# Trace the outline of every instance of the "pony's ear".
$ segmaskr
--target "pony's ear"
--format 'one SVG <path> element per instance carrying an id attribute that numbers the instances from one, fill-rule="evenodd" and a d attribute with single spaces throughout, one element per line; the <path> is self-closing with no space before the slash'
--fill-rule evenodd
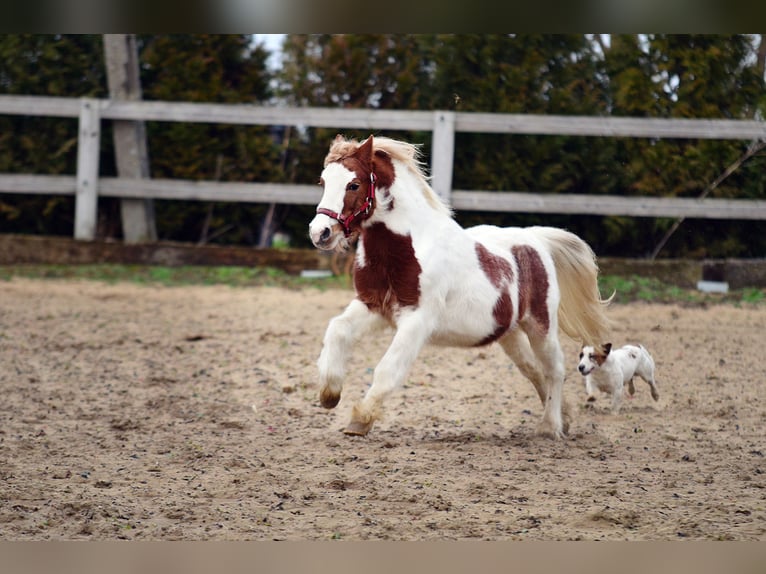
<path id="1" fill-rule="evenodd" d="M 345 139 L 343 135 L 339 133 L 338 133 L 335 138 L 334 141 L 336 143 L 340 142 L 345 141 Z"/>
<path id="2" fill-rule="evenodd" d="M 370 137 L 362 143 L 356 151 L 354 155 L 365 165 L 370 165 L 372 161 L 373 153 L 373 137 L 371 134 Z"/>
<path id="3" fill-rule="evenodd" d="M 613 343 L 605 343 L 603 346 L 603 350 L 605 355 L 607 355 L 611 352 L 612 344 Z"/>

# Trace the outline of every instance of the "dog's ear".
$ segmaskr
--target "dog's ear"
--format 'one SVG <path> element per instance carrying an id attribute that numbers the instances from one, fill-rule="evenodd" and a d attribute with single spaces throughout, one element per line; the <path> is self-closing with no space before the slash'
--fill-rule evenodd
<path id="1" fill-rule="evenodd" d="M 610 354 L 612 348 L 612 344 L 610 343 L 605 343 L 602 348 L 605 356 L 609 355 L 609 352 Z"/>

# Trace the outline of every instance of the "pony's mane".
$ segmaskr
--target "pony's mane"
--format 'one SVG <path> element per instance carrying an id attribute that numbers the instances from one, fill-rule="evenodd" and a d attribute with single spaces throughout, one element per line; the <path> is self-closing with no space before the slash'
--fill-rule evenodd
<path id="1" fill-rule="evenodd" d="M 421 184 L 421 191 L 430 205 L 438 211 L 453 216 L 450 208 L 432 188 L 429 184 L 424 165 L 421 159 L 422 155 L 419 145 L 384 137 L 375 137 L 373 141 L 373 153 L 380 151 L 384 152 L 393 160 L 397 160 L 402 163 L 415 175 Z M 339 135 L 332 143 L 324 161 L 325 167 L 330 163 L 339 161 L 355 152 L 361 144 L 356 139 L 346 139 Z"/>

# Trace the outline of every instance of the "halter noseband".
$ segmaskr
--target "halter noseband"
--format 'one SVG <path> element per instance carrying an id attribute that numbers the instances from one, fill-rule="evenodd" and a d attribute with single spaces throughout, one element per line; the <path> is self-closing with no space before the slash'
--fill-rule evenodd
<path id="1" fill-rule="evenodd" d="M 370 174 L 370 183 L 368 187 L 368 192 L 365 201 L 358 210 L 345 217 L 340 213 L 321 207 L 317 207 L 316 212 L 319 214 L 323 214 L 339 222 L 344 230 L 344 234 L 347 238 L 351 233 L 350 228 L 351 222 L 360 215 L 369 213 L 375 198 L 375 185 L 376 177 L 373 171 Z"/>

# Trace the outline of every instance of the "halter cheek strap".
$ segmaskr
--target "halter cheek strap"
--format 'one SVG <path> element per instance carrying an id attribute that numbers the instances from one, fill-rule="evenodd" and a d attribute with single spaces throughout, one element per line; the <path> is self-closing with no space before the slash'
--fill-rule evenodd
<path id="1" fill-rule="evenodd" d="M 372 171 L 370 174 L 370 183 L 368 187 L 368 192 L 365 201 L 358 210 L 346 216 L 340 213 L 321 207 L 317 207 L 316 212 L 319 214 L 324 214 L 340 223 L 344 230 L 344 234 L 347 238 L 351 232 L 350 230 L 351 222 L 359 216 L 368 214 L 375 199 L 375 188 L 376 176 Z"/>

